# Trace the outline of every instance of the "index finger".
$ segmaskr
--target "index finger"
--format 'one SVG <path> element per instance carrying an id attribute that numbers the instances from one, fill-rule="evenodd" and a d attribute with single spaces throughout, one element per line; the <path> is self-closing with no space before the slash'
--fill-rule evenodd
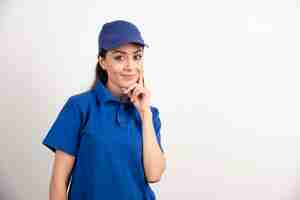
<path id="1" fill-rule="evenodd" d="M 144 86 L 144 71 L 143 66 L 142 64 L 140 71 L 140 77 L 138 83 L 143 86 Z"/>

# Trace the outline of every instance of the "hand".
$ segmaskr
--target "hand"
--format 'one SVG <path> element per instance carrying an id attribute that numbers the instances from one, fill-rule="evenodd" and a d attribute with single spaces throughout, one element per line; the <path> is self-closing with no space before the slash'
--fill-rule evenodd
<path id="1" fill-rule="evenodd" d="M 140 70 L 139 74 L 139 78 L 138 82 L 134 84 L 124 91 L 123 92 L 123 93 L 128 95 L 131 101 L 135 106 L 140 113 L 150 108 L 150 92 L 144 85 L 144 77 L 143 70 Z"/>

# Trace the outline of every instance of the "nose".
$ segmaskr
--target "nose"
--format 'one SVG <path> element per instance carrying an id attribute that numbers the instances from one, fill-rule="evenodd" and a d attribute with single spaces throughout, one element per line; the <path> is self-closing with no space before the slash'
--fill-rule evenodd
<path id="1" fill-rule="evenodd" d="M 125 64 L 124 70 L 125 69 L 127 71 L 133 71 L 135 68 L 135 64 L 133 60 L 134 59 L 128 58 L 126 63 Z"/>

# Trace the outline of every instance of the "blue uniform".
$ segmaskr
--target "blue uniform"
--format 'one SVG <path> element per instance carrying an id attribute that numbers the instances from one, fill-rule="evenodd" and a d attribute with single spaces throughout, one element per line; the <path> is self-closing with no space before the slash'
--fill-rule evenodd
<path id="1" fill-rule="evenodd" d="M 71 174 L 71 182 L 67 200 L 152 200 L 156 199 L 154 193 L 145 177 L 143 164 L 142 149 L 142 125 L 140 116 L 134 105 L 130 102 L 123 102 L 118 99 L 98 80 L 95 88 L 82 93 L 71 96 L 66 102 L 42 143 L 54 152 L 58 149 L 76 157 Z M 152 118 L 157 140 L 162 152 L 164 152 L 161 145 L 160 134 L 161 122 L 159 116 L 159 110 L 155 107 L 151 106 Z"/>

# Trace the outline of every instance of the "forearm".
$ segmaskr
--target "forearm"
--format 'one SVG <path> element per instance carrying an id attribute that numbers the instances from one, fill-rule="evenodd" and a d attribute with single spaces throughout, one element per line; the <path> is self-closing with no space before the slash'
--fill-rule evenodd
<path id="1" fill-rule="evenodd" d="M 49 195 L 50 200 L 67 200 L 67 188 L 66 184 L 61 183 L 57 181 L 51 181 L 50 186 L 50 191 Z"/>
<path id="2" fill-rule="evenodd" d="M 166 162 L 165 157 L 162 151 L 161 150 L 156 138 L 155 130 L 153 124 L 152 117 L 152 113 L 150 109 L 150 108 L 141 112 L 142 123 L 143 131 L 143 159 L 145 175 L 148 181 L 151 182 L 155 182 L 159 181 L 161 176 L 165 169 Z"/>

